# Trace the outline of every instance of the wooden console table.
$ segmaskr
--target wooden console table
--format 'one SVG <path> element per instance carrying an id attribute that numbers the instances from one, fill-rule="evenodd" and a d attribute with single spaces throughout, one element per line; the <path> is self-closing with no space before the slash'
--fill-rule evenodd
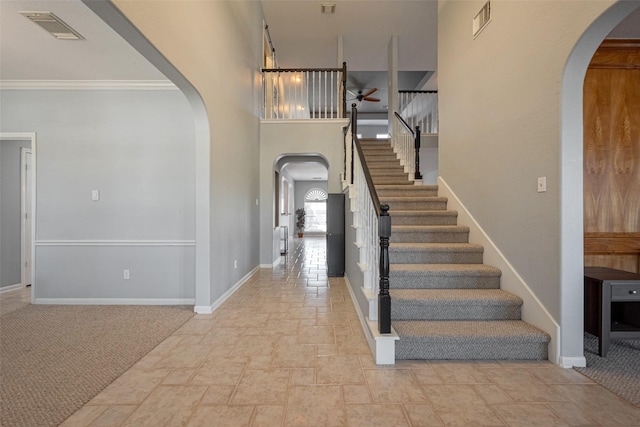
<path id="1" fill-rule="evenodd" d="M 584 324 L 585 330 L 599 338 L 599 356 L 606 357 L 611 339 L 640 339 L 640 274 L 602 267 L 584 267 Z"/>

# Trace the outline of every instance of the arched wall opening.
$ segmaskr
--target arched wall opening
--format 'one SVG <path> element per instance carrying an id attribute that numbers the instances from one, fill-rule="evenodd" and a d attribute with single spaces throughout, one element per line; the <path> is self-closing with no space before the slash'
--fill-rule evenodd
<path id="1" fill-rule="evenodd" d="M 582 35 L 574 47 L 565 66 L 562 83 L 561 120 L 561 173 L 560 178 L 561 202 L 561 257 L 560 322 L 562 326 L 560 343 L 561 365 L 566 366 L 585 366 L 586 362 L 583 356 L 583 347 L 584 249 L 583 236 L 584 230 L 583 211 L 584 207 L 583 192 L 583 87 L 587 68 L 597 48 L 609 33 L 627 16 L 640 6 L 639 2 L 618 1 L 596 19 Z"/>

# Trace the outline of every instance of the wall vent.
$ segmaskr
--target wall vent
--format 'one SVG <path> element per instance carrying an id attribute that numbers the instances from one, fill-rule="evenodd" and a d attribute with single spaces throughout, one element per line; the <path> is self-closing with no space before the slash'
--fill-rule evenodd
<path id="1" fill-rule="evenodd" d="M 76 31 L 51 12 L 19 12 L 19 13 L 38 25 L 56 38 L 62 40 L 83 40 L 84 38 Z"/>
<path id="2" fill-rule="evenodd" d="M 472 25 L 473 33 L 474 40 L 491 21 L 491 12 L 490 1 L 487 1 L 485 4 L 475 17 L 474 17 Z"/>

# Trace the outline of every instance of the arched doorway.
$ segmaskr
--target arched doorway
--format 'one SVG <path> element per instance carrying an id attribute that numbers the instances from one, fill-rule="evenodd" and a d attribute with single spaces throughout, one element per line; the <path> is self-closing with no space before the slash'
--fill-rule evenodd
<path id="1" fill-rule="evenodd" d="M 582 366 L 586 364 L 583 354 L 583 286 L 584 247 L 583 238 L 584 229 L 583 212 L 584 207 L 583 192 L 583 84 L 587 68 L 595 51 L 608 34 L 628 15 L 640 6 L 635 2 L 618 1 L 593 22 L 582 35 L 574 47 L 566 63 L 562 82 L 561 163 L 561 285 L 560 293 L 561 315 L 560 324 L 562 325 L 560 341 L 561 364 L 565 366 Z"/>

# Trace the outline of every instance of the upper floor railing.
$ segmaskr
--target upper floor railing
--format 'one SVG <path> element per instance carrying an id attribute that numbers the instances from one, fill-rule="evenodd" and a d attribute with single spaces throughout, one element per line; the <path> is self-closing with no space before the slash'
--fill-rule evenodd
<path id="1" fill-rule="evenodd" d="M 407 123 L 411 129 L 415 129 L 416 125 L 420 127 L 422 133 L 438 133 L 438 95 L 437 91 L 400 90 L 398 93 L 398 112 Z"/>
<path id="2" fill-rule="evenodd" d="M 263 119 L 319 119 L 346 118 L 346 62 L 341 68 L 262 69 L 264 101 L 263 106 Z"/>
<path id="3" fill-rule="evenodd" d="M 437 92 L 433 91 L 398 91 L 399 113 L 394 111 L 395 119 L 392 126 L 391 144 L 406 172 L 413 176 L 415 180 L 422 180 L 422 175 L 420 169 L 420 152 L 422 135 L 429 134 L 436 134 L 438 130 L 438 105 Z"/>

